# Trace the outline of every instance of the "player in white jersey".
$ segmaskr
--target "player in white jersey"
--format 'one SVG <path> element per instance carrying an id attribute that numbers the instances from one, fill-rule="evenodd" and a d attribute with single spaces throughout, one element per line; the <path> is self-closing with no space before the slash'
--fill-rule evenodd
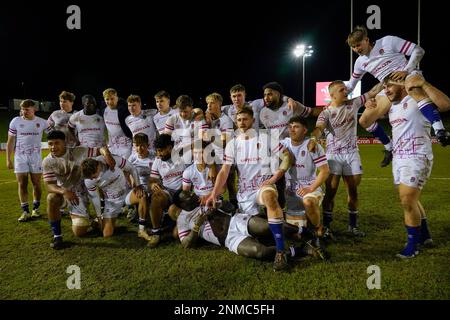
<path id="1" fill-rule="evenodd" d="M 260 140 L 253 128 L 254 120 L 253 111 L 249 108 L 243 108 L 237 115 L 238 126 L 240 133 L 227 144 L 224 157 L 224 162 L 221 169 L 218 174 L 213 191 L 207 201 L 208 206 L 213 205 L 222 192 L 232 165 L 236 164 L 239 178 L 238 183 L 238 192 L 237 197 L 241 213 L 254 215 L 258 214 L 258 205 L 264 205 L 267 209 L 269 225 L 276 243 L 277 251 L 273 267 L 275 271 L 285 270 L 288 266 L 287 259 L 284 249 L 284 240 L 282 232 L 283 218 L 283 212 L 278 202 L 278 193 L 274 185 L 264 186 L 260 188 L 262 183 L 271 177 L 272 173 L 271 164 L 275 161 L 279 162 L 275 152 L 280 151 L 281 145 L 277 145 L 274 149 L 269 151 L 266 142 L 266 148 L 264 148 L 264 141 Z"/>
<path id="2" fill-rule="evenodd" d="M 89 148 L 80 146 L 71 148 L 66 147 L 66 141 L 65 134 L 57 129 L 48 134 L 48 142 L 50 153 L 43 161 L 43 176 L 47 189 L 47 210 L 49 222 L 53 233 L 53 240 L 50 246 L 55 249 L 62 249 L 64 245 L 62 240 L 60 208 L 68 207 L 72 221 L 72 230 L 75 236 L 81 236 L 85 234 L 90 226 L 89 216 L 87 210 L 88 201 L 86 188 L 81 177 L 81 164 L 84 159 L 102 154 L 108 161 L 109 168 L 115 168 L 115 161 L 106 147 L 99 148 Z"/>
<path id="3" fill-rule="evenodd" d="M 271 232 L 267 220 L 258 216 L 254 216 L 247 214 L 237 214 L 233 216 L 226 210 L 223 202 L 219 208 L 214 209 L 197 206 L 200 201 L 197 195 L 184 191 L 175 196 L 175 201 L 179 207 L 183 209 L 177 220 L 178 234 L 181 244 L 185 248 L 189 248 L 194 247 L 197 243 L 198 237 L 216 245 L 226 247 L 232 252 L 245 257 L 264 260 L 274 259 L 277 251 L 275 246 L 267 246 L 259 242 L 256 238 L 270 236 Z M 308 255 L 319 256 L 316 250 L 309 246 L 300 247 L 290 246 L 286 253 L 290 257 L 298 257 Z M 284 224 L 283 228 L 283 232 L 288 238 L 298 233 L 298 227 L 288 224 Z"/>
<path id="4" fill-rule="evenodd" d="M 343 81 L 338 80 L 331 83 L 328 88 L 330 93 L 331 103 L 322 111 L 317 120 L 316 127 L 312 134 L 317 140 L 326 130 L 327 146 L 326 153 L 330 170 L 330 174 L 326 182 L 326 191 L 323 203 L 323 224 L 328 229 L 331 223 L 334 204 L 334 198 L 336 194 L 341 176 L 345 183 L 347 189 L 348 197 L 349 223 L 348 230 L 351 235 L 360 236 L 365 236 L 365 234 L 357 228 L 358 198 L 357 188 L 360 183 L 362 174 L 362 167 L 359 153 L 357 145 L 357 113 L 359 109 L 365 102 L 369 98 L 374 98 L 382 89 L 382 84 L 378 84 L 367 93 L 351 100 L 347 100 L 348 90 Z"/>
<path id="5" fill-rule="evenodd" d="M 283 94 L 283 88 L 278 82 L 270 82 L 263 86 L 264 96 L 264 105 L 260 110 L 260 123 L 264 129 L 268 129 L 272 138 L 276 138 L 280 140 L 288 136 L 288 124 L 291 117 L 298 115 L 302 117 L 308 117 L 309 115 L 316 116 L 320 113 L 321 109 L 317 108 L 313 109 L 295 101 L 290 105 L 287 100 L 288 100 Z M 282 208 L 284 208 L 286 204 L 285 194 L 286 182 L 285 178 L 283 175 L 277 182 L 276 184 L 279 196 L 278 200 Z"/>
<path id="6" fill-rule="evenodd" d="M 182 178 L 182 190 L 187 191 L 193 191 L 201 200 L 203 205 L 205 203 L 207 198 L 213 190 L 216 174 L 215 163 L 207 164 L 207 159 L 204 158 L 206 154 L 205 150 L 208 146 L 210 144 L 199 139 L 194 141 L 192 148 L 193 148 L 193 164 L 187 167 L 183 173 Z"/>
<path id="7" fill-rule="evenodd" d="M 155 153 L 154 142 L 157 134 L 153 119 L 156 112 L 154 109 L 142 110 L 142 105 L 141 98 L 136 95 L 130 95 L 127 99 L 128 107 L 130 114 L 125 120 L 126 124 L 130 129 L 133 136 L 139 133 L 144 133 L 147 135 L 149 144 L 150 157 L 153 158 L 155 157 Z"/>
<path id="8" fill-rule="evenodd" d="M 77 143 L 77 139 L 71 132 L 68 128 L 69 117 L 73 114 L 73 105 L 76 98 L 74 94 L 66 91 L 62 91 L 59 97 L 60 110 L 57 110 L 52 113 L 47 120 L 50 131 L 55 130 L 59 130 L 64 132 L 66 136 L 68 146 L 75 146 Z"/>
<path id="9" fill-rule="evenodd" d="M 367 101 L 366 106 L 377 111 L 379 115 L 389 113 L 389 120 L 392 127 L 393 145 L 393 168 L 394 184 L 398 186 L 401 203 L 403 207 L 405 225 L 408 236 L 408 242 L 406 246 L 397 256 L 401 258 L 413 258 L 418 252 L 418 245 L 431 246 L 433 242 L 428 227 L 425 211 L 420 201 L 421 192 L 431 173 L 433 157 L 430 133 L 430 123 L 419 111 L 421 105 L 428 102 L 428 96 L 450 106 L 450 98 L 424 80 L 419 76 L 413 76 L 406 79 L 404 87 L 396 82 L 392 83 L 389 75 L 384 81 L 384 90 L 387 97 L 392 102 L 391 106 L 377 105 L 375 100 Z M 421 88 L 426 93 L 420 96 L 415 88 Z"/>
<path id="10" fill-rule="evenodd" d="M 157 156 L 152 165 L 149 183 L 149 188 L 151 192 L 151 207 L 152 237 L 153 246 L 157 246 L 160 240 L 161 224 L 163 217 L 163 212 L 168 209 L 170 217 L 177 217 L 176 211 L 180 211 L 175 206 L 171 206 L 173 195 L 182 188 L 182 176 L 187 166 L 181 161 L 174 162 L 171 156 L 174 145 L 170 135 L 162 134 L 155 139 L 155 145 Z"/>
<path id="11" fill-rule="evenodd" d="M 112 88 L 109 88 L 103 91 L 103 96 L 106 106 L 103 112 L 103 116 L 108 135 L 108 147 L 111 153 L 118 155 L 126 159 L 131 155 L 132 147 L 132 134 L 125 122 L 126 117 L 130 115 L 127 104 L 124 100 L 119 98 L 116 90 Z"/>
<path id="12" fill-rule="evenodd" d="M 14 118 L 9 125 L 6 153 L 6 164 L 8 169 L 13 169 L 18 183 L 18 194 L 21 205 L 22 213 L 18 220 L 20 222 L 25 222 L 32 218 L 36 218 L 40 217 L 39 209 L 42 191 L 41 186 L 42 165 L 41 144 L 42 136 L 44 131 L 48 132 L 47 127 L 47 122 L 42 118 L 35 116 L 35 103 L 28 99 L 21 102 L 20 107 L 21 116 Z M 28 200 L 28 174 L 30 177 L 33 188 L 33 209 L 30 215 Z M 14 162 L 11 160 L 14 152 Z"/>
<path id="13" fill-rule="evenodd" d="M 139 214 L 144 220 L 148 214 L 148 198 L 143 185 L 139 185 L 139 179 L 136 168 L 127 160 L 117 155 L 113 155 L 116 165 L 114 171 L 109 169 L 103 156 L 83 160 L 81 167 L 82 174 L 84 178 L 84 182 L 96 212 L 102 232 L 104 237 L 108 237 L 113 236 L 116 220 L 121 211 L 124 204 L 137 205 Z M 101 208 L 100 197 L 97 190 L 102 191 L 105 201 L 103 212 Z M 138 236 L 149 240 L 148 234 L 143 230 L 139 229 Z M 130 187 L 124 173 L 129 174 L 132 178 L 132 186 Z"/>
<path id="14" fill-rule="evenodd" d="M 386 36 L 373 43 L 369 40 L 367 31 L 365 27 L 356 27 L 354 31 L 348 36 L 347 42 L 354 52 L 356 52 L 359 56 L 355 63 L 354 70 L 348 85 L 349 91 L 352 91 L 356 85 L 367 72 L 371 74 L 381 82 L 389 74 L 394 73 L 393 80 L 403 80 L 410 74 L 414 74 L 418 72 L 417 68 L 419 63 L 423 57 L 425 52 L 421 47 L 409 41 L 393 36 Z M 382 127 L 375 122 L 378 119 L 374 110 L 366 109 L 360 118 L 359 123 L 381 141 L 385 147 L 385 157 L 381 164 L 382 167 L 387 166 L 390 162 L 392 158 L 392 144 Z M 439 114 L 432 102 L 422 106 L 420 110 L 425 117 L 431 122 L 440 143 L 444 146 L 450 144 L 450 134 L 445 130 Z M 378 105 L 391 104 L 384 94 L 378 94 L 377 99 Z M 438 101 L 433 101 L 441 112 L 449 110 L 448 106 L 442 104 Z M 416 88 L 420 92 L 416 93 L 423 96 L 424 92 L 420 88 Z M 405 56 L 410 56 L 408 61 Z"/>
<path id="15" fill-rule="evenodd" d="M 281 144 L 294 156 L 295 160 L 293 164 L 288 171 L 287 180 L 286 196 L 287 200 L 286 222 L 299 226 L 301 232 L 306 231 L 305 225 L 302 220 L 302 216 L 306 212 L 307 220 L 310 222 L 313 236 L 313 245 L 320 251 L 319 236 L 323 235 L 324 231 L 320 219 L 320 207 L 324 195 L 321 187 L 328 177 L 330 173 L 325 153 L 321 145 L 316 145 L 315 150 L 310 152 L 308 148 L 309 139 L 305 138 L 307 134 L 307 123 L 305 119 L 299 116 L 295 116 L 289 120 L 289 138 L 282 139 Z M 315 174 L 318 169 L 320 174 Z"/>
<path id="16" fill-rule="evenodd" d="M 207 104 L 207 109 L 205 115 L 205 120 L 209 127 L 208 134 L 209 135 L 202 137 L 208 141 L 212 141 L 210 145 L 214 151 L 214 161 L 217 165 L 220 170 L 220 165 L 223 161 L 224 150 L 227 143 L 234 135 L 234 126 L 233 122 L 229 116 L 222 112 L 223 97 L 218 93 L 215 92 L 208 95 L 205 100 Z M 237 191 L 235 182 L 236 178 L 236 171 L 235 167 L 232 167 L 227 182 L 227 188 L 230 202 L 237 208 L 238 207 L 236 196 Z"/>
<path id="17" fill-rule="evenodd" d="M 283 94 L 283 88 L 278 82 L 270 82 L 263 86 L 264 94 L 264 105 L 260 111 L 260 122 L 264 128 L 271 130 L 278 130 L 279 138 L 283 139 L 289 136 L 288 130 L 289 124 L 289 120 L 294 116 L 300 116 L 304 118 L 311 116 L 317 116 L 321 113 L 321 108 L 311 108 L 307 107 L 302 104 L 295 101 L 291 107 Z"/>
<path id="18" fill-rule="evenodd" d="M 190 155 L 192 141 L 199 138 L 203 135 L 203 131 L 208 129 L 207 123 L 199 117 L 198 113 L 194 112 L 193 101 L 188 95 L 182 95 L 177 98 L 176 103 L 179 113 L 171 116 L 167 120 L 164 133 L 171 135 L 175 143 L 174 146 L 175 150 L 179 150 L 183 149 L 183 157 L 186 162 L 193 158 L 191 154 Z"/>
<path id="19" fill-rule="evenodd" d="M 105 145 L 104 137 L 105 125 L 103 118 L 96 113 L 97 109 L 97 104 L 95 98 L 91 95 L 84 95 L 82 98 L 83 109 L 73 114 L 69 119 L 68 126 L 72 133 L 76 135 L 81 146 L 92 148 L 100 148 Z"/>
<path id="20" fill-rule="evenodd" d="M 137 133 L 133 138 L 133 152 L 127 160 L 136 168 L 138 174 L 139 180 L 139 184 L 143 186 L 146 192 L 149 192 L 148 184 L 151 172 L 151 169 L 154 159 L 150 158 L 150 154 L 148 148 L 148 136 L 144 133 Z M 137 218 L 137 215 L 134 206 L 129 205 L 128 208 L 127 218 L 131 221 Z M 139 227 L 145 231 L 146 221 L 145 217 L 141 218 L 139 214 Z"/>
<path id="21" fill-rule="evenodd" d="M 166 123 L 168 118 L 178 113 L 178 110 L 171 108 L 170 103 L 170 97 L 169 93 L 163 90 L 156 93 L 154 97 L 158 111 L 154 116 L 153 119 L 157 132 L 160 134 L 164 133 Z"/>

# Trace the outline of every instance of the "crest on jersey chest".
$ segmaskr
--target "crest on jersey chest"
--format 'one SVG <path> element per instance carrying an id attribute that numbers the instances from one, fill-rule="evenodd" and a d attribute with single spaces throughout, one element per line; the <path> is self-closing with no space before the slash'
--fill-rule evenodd
<path id="1" fill-rule="evenodd" d="M 333 112 L 332 114 L 331 112 L 331 119 L 335 118 L 337 114 L 338 113 Z"/>
<path id="2" fill-rule="evenodd" d="M 38 123 L 36 123 L 36 127 L 39 128 L 40 126 L 40 124 Z"/>
<path id="3" fill-rule="evenodd" d="M 382 55 L 386 52 L 384 50 L 382 47 L 379 51 L 379 54 Z"/>
<path id="4" fill-rule="evenodd" d="M 301 157 L 305 157 L 306 153 L 305 150 L 302 150 L 301 153 Z"/>
<path id="5" fill-rule="evenodd" d="M 22 128 L 24 127 L 24 124 L 20 124 L 19 127 Z"/>
<path id="6" fill-rule="evenodd" d="M 284 117 L 285 115 L 286 117 L 288 113 L 285 109 L 283 112 Z"/>
<path id="7" fill-rule="evenodd" d="M 404 103 L 403 105 L 403 109 L 406 110 L 408 107 L 408 103 Z"/>

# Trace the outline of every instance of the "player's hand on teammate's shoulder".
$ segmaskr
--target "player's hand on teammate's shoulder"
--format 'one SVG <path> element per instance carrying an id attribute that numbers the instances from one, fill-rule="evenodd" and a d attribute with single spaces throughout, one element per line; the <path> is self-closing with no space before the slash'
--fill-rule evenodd
<path id="1" fill-rule="evenodd" d="M 376 99 L 374 98 L 370 99 L 368 99 L 365 104 L 365 107 L 369 109 L 375 109 L 377 106 Z"/>

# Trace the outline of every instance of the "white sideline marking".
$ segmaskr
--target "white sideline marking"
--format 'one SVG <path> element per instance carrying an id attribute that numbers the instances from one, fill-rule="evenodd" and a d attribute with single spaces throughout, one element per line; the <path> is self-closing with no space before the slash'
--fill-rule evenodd
<path id="1" fill-rule="evenodd" d="M 12 183 L 17 182 L 16 180 L 12 180 L 8 181 L 0 182 L 0 185 Z"/>

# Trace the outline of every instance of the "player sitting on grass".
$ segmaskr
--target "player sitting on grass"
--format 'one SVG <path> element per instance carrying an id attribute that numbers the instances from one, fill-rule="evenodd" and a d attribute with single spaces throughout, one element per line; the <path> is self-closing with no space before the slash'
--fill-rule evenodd
<path id="1" fill-rule="evenodd" d="M 250 258 L 266 260 L 273 260 L 277 252 L 277 248 L 272 245 L 266 245 L 258 241 L 258 238 L 266 238 L 271 236 L 271 231 L 267 220 L 262 217 L 239 213 L 232 216 L 225 207 L 226 202 L 222 202 L 214 209 L 208 209 L 204 206 L 200 206 L 200 199 L 196 194 L 188 191 L 183 191 L 176 194 L 174 198 L 176 205 L 183 209 L 177 220 L 178 234 L 181 244 L 185 248 L 190 248 L 195 246 L 199 238 L 203 239 L 218 246 L 222 246 L 239 255 Z M 321 252 L 307 243 L 300 247 L 290 246 L 286 253 L 290 258 L 311 255 L 317 257 L 324 258 Z M 297 234 L 298 227 L 286 223 L 283 230 L 287 237 Z"/>

